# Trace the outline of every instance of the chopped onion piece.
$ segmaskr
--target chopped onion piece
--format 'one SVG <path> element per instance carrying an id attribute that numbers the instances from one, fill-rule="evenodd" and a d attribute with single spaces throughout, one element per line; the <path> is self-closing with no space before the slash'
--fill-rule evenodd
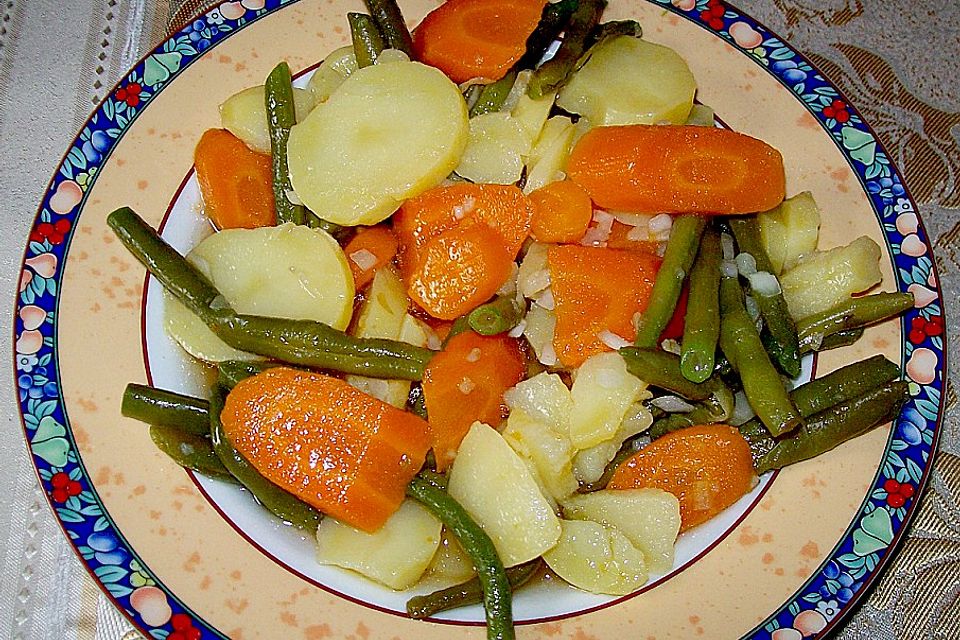
<path id="1" fill-rule="evenodd" d="M 552 289 L 548 287 L 534 299 L 536 304 L 544 309 L 550 310 L 554 310 L 555 304 Z"/>
<path id="2" fill-rule="evenodd" d="M 745 307 L 748 314 L 753 321 L 756 322 L 760 316 L 760 312 L 759 307 L 754 297 L 750 295 L 746 295 L 744 299 Z"/>
<path id="3" fill-rule="evenodd" d="M 750 285 L 754 293 L 766 297 L 774 296 L 781 293 L 781 288 L 778 279 L 771 273 L 764 271 L 758 271 L 748 276 Z"/>
<path id="4" fill-rule="evenodd" d="M 496 292 L 497 295 L 502 296 L 513 296 L 517 293 L 519 269 L 518 265 L 515 262 L 511 263 L 510 274 L 505 282 Z"/>
<path id="5" fill-rule="evenodd" d="M 720 265 L 720 269 L 722 276 L 730 278 L 737 277 L 738 273 L 737 263 L 731 259 L 724 259 Z"/>
<path id="6" fill-rule="evenodd" d="M 605 330 L 598 333 L 598 337 L 604 345 L 614 350 L 618 350 L 632 345 L 632 343 L 621 336 L 608 330 Z"/>
<path id="7" fill-rule="evenodd" d="M 469 395 L 476 387 L 476 383 L 469 378 L 465 376 L 458 384 L 458 390 L 465 395 Z"/>
<path id="8" fill-rule="evenodd" d="M 735 246 L 733 237 L 727 233 L 721 233 L 721 243 L 723 258 L 726 260 L 733 260 L 735 256 Z"/>
<path id="9" fill-rule="evenodd" d="M 647 228 L 653 216 L 646 214 L 639 214 L 619 212 L 610 212 L 614 219 L 626 225 L 633 227 L 642 227 Z"/>
<path id="10" fill-rule="evenodd" d="M 673 218 L 669 214 L 661 213 L 650 219 L 648 225 L 650 232 L 657 235 L 665 233 L 671 230 L 673 223 Z"/>
<path id="11" fill-rule="evenodd" d="M 736 255 L 735 260 L 740 274 L 747 277 L 757 272 L 757 263 L 755 258 L 751 253 L 742 252 Z"/>
<path id="12" fill-rule="evenodd" d="M 303 203 L 302 201 L 292 189 L 286 189 L 285 192 L 285 197 L 291 204 L 295 206 L 302 205 Z"/>
<path id="13" fill-rule="evenodd" d="M 539 361 L 546 366 L 553 366 L 557 364 L 558 360 L 557 355 L 551 341 L 545 344 L 539 357 Z"/>
<path id="14" fill-rule="evenodd" d="M 735 402 L 732 414 L 730 418 L 730 424 L 734 426 L 738 426 L 755 417 L 755 413 L 748 401 L 744 393 L 741 391 L 735 394 Z"/>
<path id="15" fill-rule="evenodd" d="M 595 210 L 593 214 L 593 219 L 594 225 L 588 228 L 579 244 L 585 246 L 604 247 L 609 239 L 612 230 L 614 219 L 613 215 L 601 210 Z"/>
<path id="16" fill-rule="evenodd" d="M 371 269 L 376 265 L 377 261 L 376 255 L 367 249 L 360 249 L 349 254 L 349 259 L 364 271 Z"/>
<path id="17" fill-rule="evenodd" d="M 659 408 L 669 413 L 687 413 L 693 410 L 694 406 L 678 396 L 672 395 L 667 395 L 651 399 L 650 404 Z"/>
<path id="18" fill-rule="evenodd" d="M 519 323 L 509 331 L 507 335 L 512 338 L 519 338 L 523 333 L 526 328 L 527 324 L 526 319 L 522 319 Z"/>
<path id="19" fill-rule="evenodd" d="M 677 340 L 673 339 L 667 339 L 662 341 L 661 346 L 664 351 L 675 354 L 679 355 L 681 352 L 681 345 Z"/>

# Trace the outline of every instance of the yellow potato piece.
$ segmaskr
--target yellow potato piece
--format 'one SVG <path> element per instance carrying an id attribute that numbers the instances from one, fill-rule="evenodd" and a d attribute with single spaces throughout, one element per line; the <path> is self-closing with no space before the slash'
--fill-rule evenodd
<path id="1" fill-rule="evenodd" d="M 632 544 L 626 536 L 615 528 L 587 520 L 562 520 L 562 534 L 557 544 L 543 555 L 545 561 L 552 571 L 574 586 L 590 592 L 614 595 L 626 595 L 645 585 L 648 576 L 643 553 Z"/>
<path id="2" fill-rule="evenodd" d="M 266 113 L 264 85 L 247 88 L 228 98 L 220 107 L 221 124 L 253 150 L 262 153 L 271 153 L 271 146 Z M 305 89 L 294 88 L 293 92 L 296 116 L 298 121 L 303 120 L 315 106 L 316 102 L 313 92 Z"/>
<path id="3" fill-rule="evenodd" d="M 466 105 L 457 87 L 439 70 L 414 62 L 392 62 L 365 67 L 353 73 L 301 123 L 292 128 L 288 146 L 289 171 L 294 191 L 305 205 L 324 219 L 340 225 L 369 225 L 382 221 L 396 210 L 402 201 L 439 184 L 457 165 L 467 143 L 469 129 Z"/>

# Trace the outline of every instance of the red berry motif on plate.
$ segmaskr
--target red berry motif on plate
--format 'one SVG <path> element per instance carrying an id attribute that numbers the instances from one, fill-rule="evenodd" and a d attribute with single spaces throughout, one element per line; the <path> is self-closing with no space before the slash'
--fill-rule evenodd
<path id="1" fill-rule="evenodd" d="M 928 337 L 933 337 L 942 335 L 944 326 L 942 316 L 934 316 L 929 319 L 919 316 L 912 319 L 908 336 L 910 341 L 915 344 L 920 344 Z"/>
<path id="2" fill-rule="evenodd" d="M 141 86 L 137 83 L 129 83 L 128 85 L 121 87 L 116 91 L 115 96 L 117 100 L 123 101 L 130 107 L 135 107 L 139 105 L 140 99 Z"/>
<path id="3" fill-rule="evenodd" d="M 901 483 L 892 478 L 885 481 L 883 488 L 888 494 L 886 500 L 887 504 L 894 508 L 899 508 L 904 506 L 907 500 L 913 496 L 915 492 L 914 486 L 908 483 Z"/>
<path id="4" fill-rule="evenodd" d="M 724 26 L 723 16 L 726 10 L 724 6 L 720 0 L 709 0 L 706 9 L 700 12 L 699 16 L 701 20 L 709 25 L 713 30 L 722 30 Z"/>
<path id="5" fill-rule="evenodd" d="M 188 615 L 181 613 L 177 613 L 172 616 L 170 620 L 173 631 L 167 636 L 167 640 L 199 640 L 202 636 L 200 630 L 193 626 L 193 622 Z"/>
<path id="6" fill-rule="evenodd" d="M 79 482 L 70 479 L 66 473 L 62 472 L 58 472 L 51 477 L 50 482 L 52 487 L 51 496 L 54 502 L 64 503 L 71 497 L 79 495 L 82 491 L 82 487 Z"/>
<path id="7" fill-rule="evenodd" d="M 54 223 L 45 222 L 38 224 L 30 234 L 30 241 L 39 242 L 49 241 L 52 245 L 59 245 L 64 241 L 66 233 L 71 229 L 71 224 L 69 220 L 65 218 L 61 218 Z"/>
<path id="8" fill-rule="evenodd" d="M 829 118 L 833 118 L 841 124 L 850 120 L 850 114 L 846 104 L 842 101 L 836 98 L 830 105 L 825 107 L 822 111 L 823 115 Z"/>

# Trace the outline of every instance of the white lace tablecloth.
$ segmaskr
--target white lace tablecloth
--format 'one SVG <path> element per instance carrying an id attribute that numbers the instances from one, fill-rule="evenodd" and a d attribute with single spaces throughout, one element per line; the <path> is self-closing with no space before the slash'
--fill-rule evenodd
<path id="1" fill-rule="evenodd" d="M 951 375 L 956 370 L 960 276 L 960 79 L 957 69 L 960 3 L 944 0 L 744 0 L 736 3 L 805 53 L 848 94 L 887 145 L 913 189 L 937 252 L 951 341 Z M 5 194 L 0 209 L 0 307 L 12 309 L 25 240 L 38 203 L 55 165 L 95 105 L 130 66 L 163 37 L 171 20 L 178 23 L 204 0 L 70 0 L 4 0 L 0 28 L 0 179 Z M 40 490 L 25 450 L 15 399 L 10 338 L 0 343 L 0 362 L 8 364 L 0 377 L 0 515 L 0 640 L 135 640 L 141 638 L 97 589 L 67 543 Z M 838 633 L 841 639 L 960 638 L 960 428 L 955 384 L 948 389 L 945 431 L 931 484 L 908 539 L 867 600 Z M 2 331 L 12 336 L 12 316 L 5 311 Z"/>

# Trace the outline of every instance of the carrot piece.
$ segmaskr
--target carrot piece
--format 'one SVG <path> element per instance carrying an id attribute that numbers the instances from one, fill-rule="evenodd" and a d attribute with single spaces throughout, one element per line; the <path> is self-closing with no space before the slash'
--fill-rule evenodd
<path id="1" fill-rule="evenodd" d="M 592 218 L 593 208 L 589 195 L 573 181 L 565 179 L 550 183 L 530 193 L 529 197 L 533 205 L 533 215 L 531 221 L 531 235 L 540 242 L 557 243 L 575 242 L 584 236 Z"/>
<path id="2" fill-rule="evenodd" d="M 527 39 L 539 21 L 546 0 L 448 0 L 426 16 L 413 32 L 414 53 L 417 59 L 440 69 L 457 84 L 475 78 L 499 80 L 524 53 Z"/>
<path id="3" fill-rule="evenodd" d="M 749 445 L 737 429 L 729 426 L 716 424 L 690 427 L 673 432 L 655 440 L 618 466 L 608 485 L 609 489 L 659 488 L 675 495 L 679 499 L 681 516 L 681 532 L 712 518 L 745 494 L 754 486 L 755 476 Z"/>
<path id="4" fill-rule="evenodd" d="M 426 244 L 444 232 L 468 221 L 479 220 L 496 229 L 503 239 L 501 243 L 511 258 L 515 257 L 523 242 L 529 234 L 533 207 L 529 199 L 514 185 L 458 183 L 434 188 L 404 202 L 393 218 L 393 227 L 400 244 L 399 260 L 402 272 L 407 276 L 416 265 Z"/>
<path id="5" fill-rule="evenodd" d="M 593 128 L 582 137 L 571 152 L 567 168 L 569 177 L 587 191 L 597 206 L 613 210 L 649 213 L 743 214 L 772 209 L 784 199 L 785 179 L 782 158 L 778 151 L 762 141 L 730 130 L 686 125 L 629 125 Z"/>
<path id="6" fill-rule="evenodd" d="M 272 169 L 270 156 L 252 151 L 240 140 L 226 130 L 210 129 L 202 135 L 195 149 L 194 162 L 206 214 L 218 228 L 252 228 L 275 225 L 277 221 L 272 186 Z"/>
<path id="7" fill-rule="evenodd" d="M 548 249 L 548 264 L 557 320 L 553 343 L 557 355 L 562 364 L 568 367 L 578 366 L 589 357 L 610 349 L 603 341 L 600 334 L 609 331 L 631 342 L 635 336 L 634 315 L 645 311 L 661 259 L 654 254 L 575 245 L 556 245 Z"/>
<path id="8" fill-rule="evenodd" d="M 378 225 L 358 231 L 350 241 L 344 250 L 355 281 L 355 288 L 358 290 L 367 285 L 373 278 L 377 270 L 392 261 L 398 250 L 398 241 L 394 233 L 386 225 Z"/>
<path id="9" fill-rule="evenodd" d="M 460 443 L 475 420 L 496 427 L 507 413 L 502 394 L 523 379 L 526 369 L 523 356 L 517 340 L 503 335 L 493 336 L 482 336 L 470 330 L 452 337 L 443 351 L 433 357 L 425 370 L 422 382 L 435 457 L 439 471 L 446 469 L 455 457 Z"/>
<path id="10" fill-rule="evenodd" d="M 422 257 L 412 272 L 408 286 L 408 295 L 433 317 L 445 320 L 452 320 L 485 302 L 503 285 L 509 275 L 513 257 L 504 249 L 502 237 L 489 226 L 480 221 L 449 229 L 430 241 L 424 248 Z"/>
<path id="11" fill-rule="evenodd" d="M 377 530 L 402 503 L 406 486 L 422 466 L 430 444 L 429 425 L 414 414 L 399 410 L 356 389 L 339 379 L 316 373 L 276 367 L 240 382 L 228 395 L 221 417 L 225 433 L 236 448 L 264 477 L 325 513 L 367 532 Z"/>

